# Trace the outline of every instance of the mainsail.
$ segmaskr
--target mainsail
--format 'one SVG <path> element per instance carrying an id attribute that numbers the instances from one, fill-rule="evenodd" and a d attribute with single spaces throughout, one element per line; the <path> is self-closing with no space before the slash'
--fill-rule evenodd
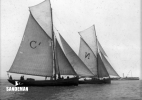
<path id="1" fill-rule="evenodd" d="M 82 61 L 77 55 L 71 48 L 63 38 L 60 34 L 59 36 L 60 36 L 61 43 L 62 43 L 65 54 L 70 63 L 73 67 L 78 75 L 81 76 L 94 76 L 92 73 Z"/>
<path id="2" fill-rule="evenodd" d="M 52 53 L 51 38 L 46 34 L 37 22 L 33 17 L 32 14 L 30 14 L 26 28 L 24 34 L 24 36 L 19 49 L 12 66 L 11 67 L 9 71 L 10 72 L 14 73 L 27 74 L 31 75 L 46 76 L 52 76 L 53 69 L 52 68 Z"/>
<path id="3" fill-rule="evenodd" d="M 80 58 L 90 70 L 94 75 L 95 76 L 97 76 L 97 59 L 95 55 L 91 49 L 87 44 L 82 38 L 81 36 L 80 38 L 80 43 L 79 56 Z"/>

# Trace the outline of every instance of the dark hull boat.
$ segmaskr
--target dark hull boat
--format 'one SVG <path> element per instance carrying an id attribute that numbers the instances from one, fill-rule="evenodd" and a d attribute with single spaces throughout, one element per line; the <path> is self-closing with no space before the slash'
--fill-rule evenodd
<path id="1" fill-rule="evenodd" d="M 47 77 L 54 77 L 55 80 L 36 80 L 32 79 L 20 80 L 12 80 L 12 79 L 11 75 L 8 80 L 8 81 L 14 85 L 19 86 L 65 86 L 78 85 L 78 76 L 93 76 L 93 75 L 83 62 L 72 49 L 60 34 L 59 36 L 62 40 L 58 39 L 55 33 L 55 30 L 53 30 L 52 9 L 51 7 L 50 0 L 45 0 L 45 1 L 35 6 L 29 7 L 30 13 L 30 14 L 25 31 L 23 37 L 22 41 L 14 61 L 11 67 L 8 72 L 9 73 L 15 73 L 25 75 L 41 76 L 46 78 Z M 62 75 L 71 76 L 75 76 L 74 78 L 60 79 L 61 77 Z M 56 76 L 60 77 L 59 79 L 55 78 Z"/>
<path id="2" fill-rule="evenodd" d="M 78 78 L 71 78 L 67 79 L 63 79 L 51 80 L 14 80 L 8 79 L 8 81 L 14 85 L 17 85 L 15 84 L 17 81 L 18 85 L 16 86 L 78 86 Z"/>
<path id="3" fill-rule="evenodd" d="M 86 65 L 89 69 L 94 75 L 95 79 L 93 78 L 90 79 L 92 80 L 79 80 L 79 84 L 104 84 L 102 83 L 107 84 L 105 83 L 110 84 L 111 82 L 110 75 L 116 76 L 120 77 L 119 76 L 116 71 L 115 71 L 111 65 L 108 60 L 108 57 L 98 40 L 97 37 L 95 29 L 95 26 L 94 25 L 90 27 L 85 30 L 84 30 L 80 32 L 79 31 L 80 39 L 80 43 L 79 56 L 81 59 Z"/>
<path id="4" fill-rule="evenodd" d="M 103 80 L 97 79 L 93 80 L 79 80 L 79 84 L 110 84 L 112 82 L 110 81 L 112 80 L 108 79 Z"/>

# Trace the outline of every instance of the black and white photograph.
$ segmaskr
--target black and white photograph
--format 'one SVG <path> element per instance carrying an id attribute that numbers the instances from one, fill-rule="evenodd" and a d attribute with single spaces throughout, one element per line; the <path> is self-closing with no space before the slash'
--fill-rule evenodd
<path id="1" fill-rule="evenodd" d="M 1 50 L 0 83 L 0 99 L 3 100 L 142 100 L 142 81 L 141 44 L 141 0 L 1 0 Z"/>

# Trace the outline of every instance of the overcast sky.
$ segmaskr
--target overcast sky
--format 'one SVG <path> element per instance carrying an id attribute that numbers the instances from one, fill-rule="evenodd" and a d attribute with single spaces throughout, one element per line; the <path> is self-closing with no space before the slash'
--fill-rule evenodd
<path id="1" fill-rule="evenodd" d="M 132 73 L 132 76 L 136 76 L 136 77 L 140 76 L 140 38 L 140 0 L 53 0 L 51 1 L 53 12 L 53 17 L 54 25 L 77 54 L 79 49 L 79 36 L 77 32 L 82 31 L 91 26 L 95 23 L 96 33 L 99 41 L 106 52 L 112 65 L 121 77 L 124 73 L 125 77 L 131 69 Z M 15 57 L 21 41 L 25 29 L 29 14 L 29 7 L 38 4 L 45 0 L 1 0 L 1 38 L 1 54 L 2 52 L 1 59 L 1 70 L 2 78 L 7 78 L 7 72 L 11 66 L 13 61 Z"/>

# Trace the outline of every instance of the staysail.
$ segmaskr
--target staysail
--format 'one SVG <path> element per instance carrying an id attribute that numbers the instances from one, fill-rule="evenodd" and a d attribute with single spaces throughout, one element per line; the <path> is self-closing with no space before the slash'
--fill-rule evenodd
<path id="1" fill-rule="evenodd" d="M 102 54 L 98 53 L 97 57 L 98 59 L 98 64 L 97 62 L 98 66 L 98 77 L 101 78 L 105 77 L 109 77 L 109 75 L 102 60 L 100 56 Z"/>
<path id="2" fill-rule="evenodd" d="M 111 65 L 107 59 L 108 56 L 107 55 L 101 45 L 97 39 L 98 47 L 102 56 L 102 60 L 109 74 L 109 75 L 116 76 L 120 77 Z"/>
<path id="3" fill-rule="evenodd" d="M 59 69 L 60 74 L 63 75 L 76 75 L 76 73 L 72 67 L 72 66 L 67 59 L 63 51 L 58 42 L 57 40 L 56 43 L 56 58 L 57 64 L 55 65 L 59 68 L 56 69 Z"/>
<path id="4" fill-rule="evenodd" d="M 52 68 L 52 53 L 51 38 L 50 38 L 36 21 L 33 17 L 32 14 L 30 14 L 27 25 L 25 30 L 23 39 L 19 48 L 18 52 L 14 61 L 9 71 L 9 72 L 14 73 L 26 74 L 30 75 L 47 76 L 52 76 L 53 69 Z"/>
<path id="5" fill-rule="evenodd" d="M 97 59 L 95 55 L 91 49 L 84 40 L 80 37 L 80 42 L 79 55 L 80 58 L 90 70 L 94 75 L 95 76 L 97 76 Z"/>
<path id="6" fill-rule="evenodd" d="M 96 40 L 97 36 L 96 38 L 95 26 L 94 25 L 89 28 L 83 31 L 79 32 L 79 33 L 81 36 L 91 49 L 95 55 L 96 57 L 97 55 L 97 40 L 96 42 L 97 38 Z"/>
<path id="7" fill-rule="evenodd" d="M 82 61 L 77 55 L 71 48 L 63 38 L 61 35 L 59 35 L 60 37 L 61 42 L 63 46 L 63 48 L 65 52 L 65 54 L 70 63 L 73 67 L 78 75 L 81 76 L 94 76 L 92 73 Z"/>
<path id="8" fill-rule="evenodd" d="M 109 75 L 116 76 L 120 77 L 111 65 L 101 51 L 102 59 L 102 60 L 109 74 Z"/>
<path id="9" fill-rule="evenodd" d="M 37 22 L 42 28 L 46 33 L 46 35 L 47 33 L 49 37 L 52 38 L 52 17 L 50 0 L 45 0 L 45 1 L 39 4 L 29 8 L 33 16 Z"/>

